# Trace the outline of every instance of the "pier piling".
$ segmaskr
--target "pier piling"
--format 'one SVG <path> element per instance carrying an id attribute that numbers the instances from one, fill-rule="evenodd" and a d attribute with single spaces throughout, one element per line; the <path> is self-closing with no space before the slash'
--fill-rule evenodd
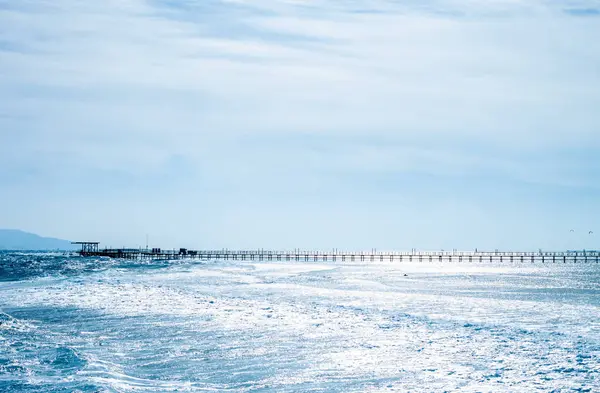
<path id="1" fill-rule="evenodd" d="M 158 248 L 126 248 L 114 249 L 110 248 L 100 249 L 97 242 L 75 242 L 81 246 L 80 255 L 84 257 L 103 257 L 125 259 L 160 259 L 164 260 L 185 259 L 251 261 L 280 261 L 313 262 L 324 261 L 377 262 L 422 262 L 426 260 L 442 262 L 448 261 L 457 263 L 479 261 L 499 262 L 519 260 L 522 264 L 527 258 L 531 263 L 539 262 L 544 263 L 551 260 L 554 264 L 558 261 L 576 263 L 600 262 L 600 251 L 522 252 L 504 252 L 468 251 L 460 252 L 455 250 L 451 252 L 439 251 L 383 252 L 371 250 L 367 252 L 321 251 L 304 251 L 296 250 L 292 251 L 260 250 L 249 251 L 243 250 L 236 251 L 228 250 L 191 250 L 182 248 L 178 250 L 166 250 Z"/>

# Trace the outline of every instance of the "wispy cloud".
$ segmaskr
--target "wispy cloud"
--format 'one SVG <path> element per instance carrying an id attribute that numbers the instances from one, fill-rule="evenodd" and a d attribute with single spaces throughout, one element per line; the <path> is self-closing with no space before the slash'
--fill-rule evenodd
<path id="1" fill-rule="evenodd" d="M 569 14 L 577 16 L 600 16 L 600 6 L 599 4 L 599 8 L 566 8 L 565 11 Z"/>
<path id="2" fill-rule="evenodd" d="M 32 0 L 0 3 L 0 176 L 7 189 L 0 201 L 9 207 L 26 192 L 38 194 L 43 186 L 47 197 L 59 206 L 84 210 L 86 200 L 102 211 L 126 211 L 136 205 L 169 212 L 175 202 L 198 221 L 209 210 L 196 206 L 203 203 L 228 216 L 248 208 L 263 212 L 265 228 L 278 222 L 276 211 L 297 209 L 313 219 L 324 212 L 312 202 L 332 207 L 341 198 L 346 209 L 363 212 L 397 210 L 389 216 L 402 216 L 413 207 L 421 212 L 419 201 L 427 200 L 431 211 L 442 211 L 461 197 L 465 214 L 495 217 L 494 206 L 525 212 L 542 186 L 572 193 L 548 192 L 548 208 L 574 209 L 582 226 L 586 215 L 599 210 L 588 204 L 573 206 L 582 193 L 597 192 L 600 164 L 594 153 L 599 148 L 600 52 L 596 2 L 499 1 L 469 1 L 447 0 L 419 2 L 361 1 L 148 1 L 138 0 L 94 2 Z M 529 197 L 514 201 L 496 196 L 486 178 L 511 189 L 527 188 Z M 393 195 L 408 202 L 401 206 L 372 204 L 381 195 Z M 227 225 L 214 213 L 209 216 L 223 228 L 209 236 L 214 241 L 227 238 Z M 3 212 L 8 224 L 21 225 L 23 212 L 6 208 Z M 75 233 L 87 223 L 72 217 L 68 221 L 77 231 L 61 227 L 56 235 Z M 94 234 L 105 238 L 111 223 L 106 221 Z M 432 198 L 428 179 L 445 191 Z M 103 184 L 101 200 L 82 190 L 98 191 L 98 180 Z M 138 228 L 156 226 L 140 214 Z M 248 207 L 237 198 L 241 194 L 254 201 Z M 303 227 L 295 232 L 316 242 Z M 159 186 L 182 189 L 182 197 Z M 43 228 L 54 228 L 52 213 Z M 461 191 L 467 185 L 474 190 L 470 197 Z M 28 196 L 31 205 L 47 206 Z M 359 196 L 347 199 L 354 188 Z M 50 214 L 38 207 L 36 215 Z"/>

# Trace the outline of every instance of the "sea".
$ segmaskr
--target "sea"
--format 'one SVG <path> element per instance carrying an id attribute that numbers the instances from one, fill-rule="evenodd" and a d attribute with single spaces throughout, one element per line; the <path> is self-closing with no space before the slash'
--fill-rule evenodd
<path id="1" fill-rule="evenodd" d="M 159 260 L 133 261 L 82 257 L 57 253 L 26 253 L 0 252 L 0 392 L 600 392 L 600 264 L 588 263 L 505 262 L 501 263 L 440 262 L 316 262 Z"/>

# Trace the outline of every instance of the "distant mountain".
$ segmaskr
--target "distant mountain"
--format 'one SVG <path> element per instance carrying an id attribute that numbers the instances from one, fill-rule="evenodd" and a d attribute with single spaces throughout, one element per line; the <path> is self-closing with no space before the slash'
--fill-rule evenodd
<path id="1" fill-rule="evenodd" d="M 18 230 L 0 229 L 0 250 L 73 250 L 77 248 L 76 246 L 70 244 L 70 241 L 66 240 L 38 236 L 38 235 Z"/>

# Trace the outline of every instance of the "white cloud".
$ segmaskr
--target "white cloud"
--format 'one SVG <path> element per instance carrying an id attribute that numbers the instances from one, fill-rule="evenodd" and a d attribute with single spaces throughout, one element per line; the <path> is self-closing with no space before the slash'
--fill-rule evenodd
<path id="1" fill-rule="evenodd" d="M 570 2 L 564 6 L 542 1 L 469 1 L 447 0 L 423 2 L 357 1 L 351 2 L 297 1 L 209 2 L 187 1 L 176 4 L 141 0 L 90 2 L 63 0 L 0 4 L 0 164 L 15 174 L 28 168 L 50 183 L 70 175 L 79 180 L 90 174 L 115 173 L 148 180 L 156 176 L 176 176 L 183 168 L 171 166 L 177 160 L 190 171 L 185 179 L 199 193 L 198 184 L 208 181 L 217 200 L 226 191 L 265 193 L 253 179 L 278 183 L 283 189 L 300 190 L 299 181 L 318 194 L 338 173 L 360 183 L 380 173 L 411 173 L 450 177 L 499 177 L 507 181 L 593 188 L 598 181 L 598 163 L 572 158 L 578 154 L 586 156 L 599 147 L 600 65 L 600 25 L 596 17 L 578 17 L 563 8 L 594 9 L 596 2 Z M 320 140 L 321 148 L 311 150 L 296 140 Z M 281 137 L 291 142 L 277 145 Z"/>

